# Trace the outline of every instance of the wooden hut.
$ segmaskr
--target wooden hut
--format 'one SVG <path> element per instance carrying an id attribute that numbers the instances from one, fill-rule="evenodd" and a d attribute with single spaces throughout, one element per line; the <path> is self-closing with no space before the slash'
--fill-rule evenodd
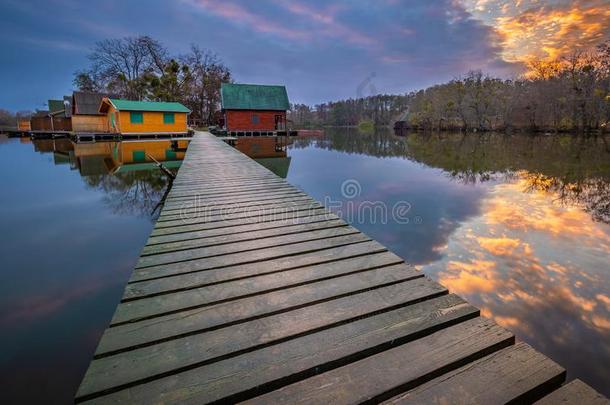
<path id="1" fill-rule="evenodd" d="M 74 132 L 79 133 L 105 133 L 109 132 L 108 120 L 105 114 L 99 112 L 101 100 L 109 95 L 100 93 L 75 91 L 72 96 L 72 127 Z"/>
<path id="2" fill-rule="evenodd" d="M 30 119 L 28 118 L 20 118 L 18 122 L 18 131 L 22 131 L 26 132 L 31 131 L 31 126 Z"/>
<path id="3" fill-rule="evenodd" d="M 286 131 L 286 112 L 289 108 L 289 101 L 285 86 L 270 85 L 237 84 L 223 83 L 221 87 L 221 101 L 224 117 L 225 129 L 230 132 L 263 132 Z"/>
<path id="4" fill-rule="evenodd" d="M 41 132 L 67 132 L 72 130 L 71 117 L 66 112 L 66 105 L 63 99 L 61 100 L 48 100 L 49 111 L 38 111 L 31 119 L 31 130 Z"/>
<path id="5" fill-rule="evenodd" d="M 104 97 L 98 111 L 106 116 L 109 127 L 109 132 L 125 135 L 184 135 L 188 133 L 187 120 L 187 115 L 191 112 L 188 108 L 181 104 L 176 102 L 161 102 L 135 101 L 111 98 Z"/>

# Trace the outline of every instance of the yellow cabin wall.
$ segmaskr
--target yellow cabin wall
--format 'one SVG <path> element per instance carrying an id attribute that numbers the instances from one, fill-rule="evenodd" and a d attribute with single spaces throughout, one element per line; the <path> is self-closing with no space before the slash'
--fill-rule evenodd
<path id="1" fill-rule="evenodd" d="M 120 131 L 122 133 L 185 133 L 188 131 L 187 126 L 187 113 L 174 113 L 174 124 L 165 124 L 163 121 L 163 112 L 143 112 L 143 123 L 139 124 L 132 124 L 130 118 L 130 111 L 119 111 Z"/>
<path id="2" fill-rule="evenodd" d="M 18 123 L 18 130 L 23 131 L 30 131 L 31 129 L 31 125 L 29 120 L 20 120 Z"/>
<path id="3" fill-rule="evenodd" d="M 89 132 L 102 133 L 109 132 L 109 121 L 108 116 L 82 115 L 72 115 L 72 130 L 75 132 Z"/>

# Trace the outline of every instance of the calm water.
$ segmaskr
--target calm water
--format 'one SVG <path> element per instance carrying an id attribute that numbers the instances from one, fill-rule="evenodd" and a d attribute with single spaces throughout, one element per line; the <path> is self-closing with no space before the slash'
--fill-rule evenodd
<path id="1" fill-rule="evenodd" d="M 347 130 L 327 130 L 325 136 L 295 139 L 288 148 L 259 139 L 241 142 L 240 149 L 261 158 L 260 162 L 321 201 L 328 201 L 349 221 L 470 302 L 523 339 L 569 369 L 570 377 L 579 377 L 609 396 L 610 348 L 610 140 L 490 135 L 412 135 L 397 138 L 389 133 L 363 134 Z M 129 274 L 150 231 L 168 182 L 165 176 L 145 159 L 144 151 L 174 168 L 179 166 L 185 142 L 173 146 L 169 141 L 79 144 L 63 141 L 24 142 L 0 137 L 1 201 L 0 233 L 0 326 L 1 330 L 0 379 L 3 388 L 0 399 L 64 404 L 71 401 L 101 334 L 112 315 Z M 407 208 L 401 224 L 369 215 L 352 215 L 370 202 L 391 207 L 402 201 Z"/>

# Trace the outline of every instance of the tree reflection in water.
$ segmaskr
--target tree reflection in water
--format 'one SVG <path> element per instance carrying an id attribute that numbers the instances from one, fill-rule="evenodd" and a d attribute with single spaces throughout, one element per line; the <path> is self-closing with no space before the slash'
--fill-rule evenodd
<path id="1" fill-rule="evenodd" d="M 604 136 L 588 137 L 565 135 L 545 135 L 485 133 L 429 133 L 415 132 L 402 136 L 397 136 L 387 129 L 380 129 L 371 134 L 360 133 L 355 129 L 326 129 L 325 137 L 297 138 L 293 144 L 292 148 L 304 148 L 314 145 L 319 148 L 357 154 L 362 154 L 380 157 L 402 157 L 442 170 L 453 180 L 466 184 L 494 181 L 510 182 L 525 179 L 524 192 L 543 191 L 553 195 L 555 201 L 564 205 L 578 206 L 590 214 L 593 220 L 610 224 L 610 139 Z"/>
<path id="2" fill-rule="evenodd" d="M 171 179 L 159 169 L 149 157 L 153 157 L 173 172 L 176 173 L 184 156 L 185 150 L 188 145 L 188 140 L 146 140 L 115 142 L 75 143 L 65 138 L 55 140 L 37 140 L 33 142 L 35 150 L 41 153 L 53 153 L 55 165 L 67 164 L 73 170 L 78 170 L 85 184 L 89 187 L 104 192 L 103 200 L 116 214 L 133 215 L 146 217 L 153 221 L 158 217 L 161 205 L 169 189 Z"/>

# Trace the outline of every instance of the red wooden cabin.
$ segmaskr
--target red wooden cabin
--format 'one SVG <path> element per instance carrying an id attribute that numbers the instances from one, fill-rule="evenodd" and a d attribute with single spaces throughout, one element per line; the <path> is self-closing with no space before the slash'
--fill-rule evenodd
<path id="1" fill-rule="evenodd" d="M 226 131 L 245 132 L 261 132 L 286 131 L 286 112 L 289 108 L 289 102 L 285 86 L 241 84 L 232 84 L 226 83 L 221 85 L 221 100 L 225 126 Z"/>

